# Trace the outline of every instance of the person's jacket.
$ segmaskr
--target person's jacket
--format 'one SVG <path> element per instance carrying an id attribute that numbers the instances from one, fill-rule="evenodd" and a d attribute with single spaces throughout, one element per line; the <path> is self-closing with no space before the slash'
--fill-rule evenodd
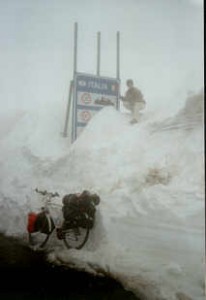
<path id="1" fill-rule="evenodd" d="M 141 91 L 134 87 L 130 87 L 127 91 L 123 100 L 131 104 L 134 104 L 138 102 L 142 102 L 145 103 L 145 101 L 141 92 Z"/>

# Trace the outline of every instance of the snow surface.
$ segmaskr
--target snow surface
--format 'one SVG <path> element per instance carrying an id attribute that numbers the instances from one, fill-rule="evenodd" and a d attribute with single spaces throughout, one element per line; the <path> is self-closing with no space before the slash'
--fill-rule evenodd
<path id="1" fill-rule="evenodd" d="M 76 142 L 71 145 L 69 138 L 62 138 L 62 109 L 54 103 L 47 109 L 28 111 L 20 111 L 7 120 L 2 120 L 0 142 L 0 164 L 1 168 L 0 181 L 0 203 L 1 215 L 0 230 L 6 234 L 26 238 L 27 211 L 40 209 L 42 200 L 33 192 L 36 187 L 54 192 L 58 191 L 61 197 L 55 200 L 55 205 L 51 209 L 56 218 L 61 217 L 61 198 L 65 193 L 81 192 L 84 188 L 100 194 L 101 202 L 98 208 L 96 224 L 85 247 L 81 251 L 65 249 L 64 245 L 53 236 L 48 245 L 48 259 L 52 262 L 86 270 L 95 274 L 107 274 L 122 282 L 126 289 L 132 290 L 142 299 L 187 299 L 200 300 L 205 298 L 204 267 L 204 170 L 203 106 L 202 94 L 189 97 L 181 110 L 176 114 L 167 118 L 158 112 L 153 113 L 145 111 L 139 124 L 131 126 L 129 122 L 130 114 L 117 112 L 111 107 L 105 108 L 94 117 Z"/>

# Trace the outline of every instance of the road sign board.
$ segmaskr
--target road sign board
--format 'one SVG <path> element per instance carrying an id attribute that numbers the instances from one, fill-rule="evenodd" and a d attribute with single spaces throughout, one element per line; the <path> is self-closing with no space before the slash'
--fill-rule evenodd
<path id="1" fill-rule="evenodd" d="M 106 106 L 112 106 L 119 110 L 119 89 L 120 83 L 118 79 L 103 77 L 81 73 L 76 73 L 74 80 L 74 93 L 73 126 L 73 141 L 77 138 L 80 132 L 82 132 L 82 127 L 85 127 L 92 117 L 101 109 Z"/>

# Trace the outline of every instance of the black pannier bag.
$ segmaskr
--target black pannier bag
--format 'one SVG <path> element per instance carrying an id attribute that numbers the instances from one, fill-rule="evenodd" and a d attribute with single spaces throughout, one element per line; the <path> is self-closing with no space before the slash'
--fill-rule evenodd
<path id="1" fill-rule="evenodd" d="M 66 220 L 70 220 L 75 218 L 79 213 L 79 209 L 78 196 L 75 194 L 68 194 L 70 195 L 65 195 L 62 200 L 63 206 L 62 210 L 64 219 Z"/>
<path id="2" fill-rule="evenodd" d="M 83 191 L 82 194 L 73 194 L 65 195 L 62 200 L 63 206 L 62 210 L 63 212 L 63 216 L 68 226 L 75 227 L 81 227 L 86 228 L 88 225 L 91 229 L 94 225 L 96 208 L 95 206 L 99 204 L 100 200 L 99 196 L 96 194 L 91 194 L 91 193 L 87 191 Z"/>
<path id="3" fill-rule="evenodd" d="M 35 223 L 35 231 L 39 231 L 45 234 L 50 234 L 53 230 L 55 226 L 53 221 L 51 217 L 44 212 L 40 212 L 42 213 L 38 213 Z M 48 219 L 49 217 L 49 221 Z"/>

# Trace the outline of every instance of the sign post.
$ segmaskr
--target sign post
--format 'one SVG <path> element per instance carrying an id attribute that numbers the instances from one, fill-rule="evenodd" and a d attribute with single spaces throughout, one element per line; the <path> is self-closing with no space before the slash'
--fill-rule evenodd
<path id="1" fill-rule="evenodd" d="M 66 114 L 66 118 L 64 127 L 63 136 L 66 137 L 67 137 L 68 125 L 70 113 L 72 101 L 73 84 L 73 80 L 71 81 L 70 82 L 69 96 L 68 100 Z"/>
<path id="2" fill-rule="evenodd" d="M 99 31 L 97 34 L 97 75 L 100 76 L 100 56 L 101 42 L 101 34 Z"/>
<path id="3" fill-rule="evenodd" d="M 119 107 L 119 101 L 120 79 L 120 34 L 121 33 L 117 32 L 117 49 L 116 72 L 116 78 L 112 78 L 104 77 L 100 76 L 101 33 L 99 31 L 97 34 L 97 66 L 96 75 L 92 75 L 83 73 L 78 73 L 77 68 L 78 28 L 78 25 L 76 22 L 74 25 L 74 54 L 73 75 L 73 79 L 70 83 L 70 87 L 67 108 L 66 113 L 66 117 L 63 135 L 65 137 L 67 137 L 68 126 L 69 120 L 72 127 L 72 142 L 79 136 L 81 132 L 88 123 L 93 116 L 105 106 L 114 106 L 118 111 Z M 69 119 L 71 114 L 71 120 Z"/>
<path id="4" fill-rule="evenodd" d="M 117 64 L 116 69 L 117 67 L 116 72 L 116 76 L 119 80 L 120 78 L 120 33 L 118 30 L 117 35 Z"/>
<path id="5" fill-rule="evenodd" d="M 64 128 L 63 135 L 65 137 L 67 137 L 68 127 L 69 119 L 71 108 L 73 103 L 72 102 L 73 90 L 74 80 L 71 80 L 70 83 L 69 94 L 67 106 L 66 112 L 66 116 Z M 73 74 L 73 78 L 74 78 L 77 71 L 77 50 L 78 32 L 78 25 L 76 22 L 74 25 L 74 55 Z"/>

